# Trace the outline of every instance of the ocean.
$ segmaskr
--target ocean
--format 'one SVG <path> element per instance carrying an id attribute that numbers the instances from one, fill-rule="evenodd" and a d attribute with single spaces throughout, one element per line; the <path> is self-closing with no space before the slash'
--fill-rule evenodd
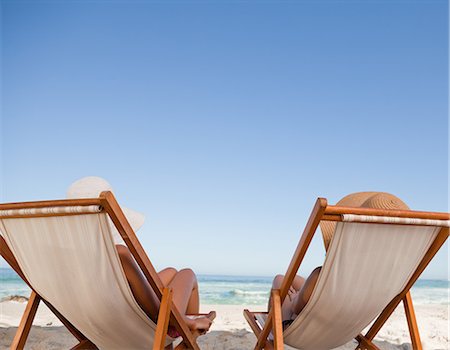
<path id="1" fill-rule="evenodd" d="M 267 304 L 272 280 L 272 277 L 227 276 L 213 275 L 198 275 L 201 304 L 253 305 L 263 305 Z M 417 281 L 412 290 L 412 296 L 415 304 L 439 304 L 450 305 L 450 281 L 444 280 L 427 280 L 423 279 Z M 28 287 L 12 269 L 6 268 L 0 268 L 0 300 L 15 295 L 29 297 L 30 291 Z"/>

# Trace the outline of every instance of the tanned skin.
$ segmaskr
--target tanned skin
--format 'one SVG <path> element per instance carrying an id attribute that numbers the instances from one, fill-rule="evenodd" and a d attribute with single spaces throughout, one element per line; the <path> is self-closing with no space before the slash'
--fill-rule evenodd
<path id="1" fill-rule="evenodd" d="M 170 267 L 159 272 L 158 274 L 164 286 L 172 289 L 172 301 L 184 318 L 185 322 L 192 331 L 196 331 L 202 334 L 206 333 L 209 329 L 212 322 L 208 318 L 204 317 L 193 319 L 187 317 L 186 314 L 199 314 L 199 295 L 197 279 L 194 273 L 191 269 L 183 269 L 179 271 Z M 117 250 L 127 279 L 133 294 L 137 302 L 144 312 L 156 323 L 160 305 L 160 302 L 150 285 L 137 264 L 128 248 L 122 245 L 116 245 Z"/>
<path id="2" fill-rule="evenodd" d="M 306 280 L 300 276 L 296 276 L 291 286 L 287 296 L 282 305 L 282 317 L 283 321 L 292 320 L 303 310 L 311 296 L 318 279 L 321 267 L 317 267 Z M 285 275 L 277 275 L 274 279 L 272 285 L 272 289 L 280 289 Z M 270 305 L 270 299 L 269 301 L 269 307 Z"/>

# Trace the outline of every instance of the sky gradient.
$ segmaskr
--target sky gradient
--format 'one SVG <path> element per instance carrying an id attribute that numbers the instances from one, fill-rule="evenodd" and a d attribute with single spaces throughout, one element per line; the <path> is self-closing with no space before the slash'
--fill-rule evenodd
<path id="1" fill-rule="evenodd" d="M 142 1 L 3 1 L 1 23 L 2 96 L 1 137 L 1 202 L 64 198 L 67 186 L 78 178 L 89 175 L 103 176 L 112 184 L 119 202 L 144 213 L 148 219 L 138 235 L 156 268 L 188 266 L 202 274 L 271 275 L 285 271 L 316 198 L 325 197 L 333 204 L 348 193 L 369 190 L 390 192 L 399 196 L 414 210 L 448 211 L 448 6 L 446 1 L 304 1 L 293 2 L 223 1 L 164 2 Z M 448 278 L 448 247 L 447 243 L 424 274 L 425 278 Z M 324 252 L 319 232 L 301 270 L 304 275 L 323 262 Z"/>

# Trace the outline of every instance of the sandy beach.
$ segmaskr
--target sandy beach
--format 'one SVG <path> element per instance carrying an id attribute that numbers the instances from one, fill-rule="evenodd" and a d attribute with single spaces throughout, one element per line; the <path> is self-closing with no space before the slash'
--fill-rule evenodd
<path id="1" fill-rule="evenodd" d="M 217 310 L 217 317 L 210 332 L 199 339 L 200 348 L 207 350 L 225 350 L 252 349 L 256 339 L 242 316 L 243 305 L 204 305 L 202 311 Z M 424 350 L 449 350 L 449 338 L 448 305 L 419 305 L 415 308 L 421 333 Z M 46 307 L 41 305 L 38 310 L 32 330 L 26 348 L 31 349 L 56 349 L 69 348 L 76 344 L 75 340 L 59 321 Z M 405 350 L 411 348 L 407 327 L 402 307 L 399 307 L 377 337 L 376 344 L 383 350 Z M 25 302 L 9 301 L 2 301 L 0 305 L 0 350 L 8 349 L 25 306 Z M 355 349 L 355 343 L 351 342 L 339 348 L 339 350 Z M 262 311 L 264 306 L 252 309 Z"/>

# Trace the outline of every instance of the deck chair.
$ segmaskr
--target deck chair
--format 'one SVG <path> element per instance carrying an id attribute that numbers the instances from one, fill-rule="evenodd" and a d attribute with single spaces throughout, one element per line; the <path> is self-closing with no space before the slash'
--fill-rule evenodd
<path id="1" fill-rule="evenodd" d="M 449 213 L 439 213 L 328 206 L 326 199 L 319 198 L 316 203 L 285 275 L 280 289 L 271 291 L 271 304 L 267 313 L 256 313 L 244 309 L 244 316 L 257 337 L 256 349 L 283 349 L 284 343 L 297 349 L 312 350 L 334 349 L 356 338 L 358 344 L 357 349 L 379 349 L 372 341 L 400 302 L 404 303 L 405 311 L 413 349 L 417 350 L 422 348 L 412 302 L 409 290 L 449 236 L 450 217 Z M 325 240 L 327 254 L 316 284 L 309 301 L 290 326 L 283 330 L 281 306 L 296 275 L 318 226 L 321 220 L 337 222 L 331 241 Z M 360 333 L 371 324 L 365 336 Z"/>
<path id="2" fill-rule="evenodd" d="M 23 349 L 40 301 L 45 303 L 80 342 L 72 349 L 172 349 L 175 342 L 177 349 L 199 349 L 196 340 L 198 335 L 190 331 L 180 313 L 171 301 L 172 291 L 165 288 L 112 193 L 104 192 L 97 198 L 4 204 L 0 204 L 0 230 L 3 236 L 0 252 L 5 259 L 33 290 L 10 349 Z M 157 325 L 152 321 L 137 304 L 130 289 L 112 238 L 111 224 L 116 227 L 155 293 L 161 301 Z M 169 319 L 182 339 L 175 339 L 167 336 Z M 216 313 L 212 312 L 204 316 L 214 319 Z"/>

